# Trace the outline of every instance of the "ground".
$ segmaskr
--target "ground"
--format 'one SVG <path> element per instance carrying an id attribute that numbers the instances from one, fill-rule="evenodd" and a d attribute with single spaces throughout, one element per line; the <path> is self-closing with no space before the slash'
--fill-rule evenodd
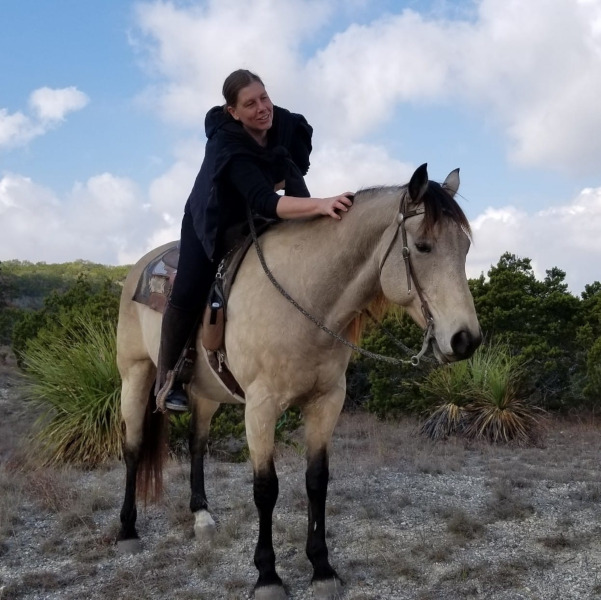
<path id="1" fill-rule="evenodd" d="M 593 417 L 551 422 L 544 443 L 538 448 L 467 446 L 458 439 L 435 444 L 419 436 L 417 422 L 383 423 L 367 416 L 343 415 L 333 441 L 330 492 L 328 502 L 328 536 L 331 560 L 346 584 L 345 600 L 454 600 L 459 598 L 557 600 L 601 598 L 601 486 L 599 475 L 601 424 Z M 158 504 L 139 509 L 138 529 L 145 548 L 140 555 L 125 557 L 118 554 L 115 545 L 125 468 L 118 461 L 92 471 L 70 467 L 59 469 L 34 469 L 23 460 L 23 445 L 32 417 L 23 411 L 13 364 L 0 366 L 0 599 L 42 599 L 249 599 L 256 574 L 252 559 L 257 532 L 250 465 L 222 462 L 210 457 L 207 467 L 208 496 L 219 526 L 211 545 L 192 539 L 193 520 L 188 511 L 188 463 L 184 460 L 171 460 L 167 470 L 165 498 Z M 278 567 L 292 600 L 311 599 L 309 564 L 304 554 L 306 522 L 302 444 L 279 447 L 277 463 L 281 486 L 274 527 Z"/>

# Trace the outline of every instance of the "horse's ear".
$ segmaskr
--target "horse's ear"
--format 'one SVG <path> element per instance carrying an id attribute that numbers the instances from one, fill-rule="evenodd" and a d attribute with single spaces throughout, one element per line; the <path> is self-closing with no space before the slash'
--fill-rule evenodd
<path id="1" fill-rule="evenodd" d="M 458 168 L 449 173 L 449 174 L 442 185 L 442 188 L 452 197 L 454 197 L 459 188 L 460 182 L 459 173 L 460 169 Z"/>
<path id="2" fill-rule="evenodd" d="M 418 167 L 412 176 L 408 185 L 408 191 L 412 201 L 417 203 L 425 192 L 428 185 L 428 181 L 427 162 Z"/>

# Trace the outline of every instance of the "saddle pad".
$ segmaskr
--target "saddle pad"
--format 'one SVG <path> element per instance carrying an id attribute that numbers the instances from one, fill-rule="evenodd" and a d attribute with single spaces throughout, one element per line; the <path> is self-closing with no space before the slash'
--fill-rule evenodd
<path id="1" fill-rule="evenodd" d="M 150 262 L 142 272 L 133 297 L 134 301 L 141 303 L 162 314 L 164 310 L 171 291 L 176 273 L 179 255 L 178 241 L 171 244 L 167 249 Z"/>

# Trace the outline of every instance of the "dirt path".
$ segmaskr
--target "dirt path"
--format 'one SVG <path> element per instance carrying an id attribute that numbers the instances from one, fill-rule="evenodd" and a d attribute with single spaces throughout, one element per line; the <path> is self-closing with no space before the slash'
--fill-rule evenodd
<path id="1" fill-rule="evenodd" d="M 600 428 L 590 423 L 553 425 L 544 448 L 514 448 L 466 447 L 457 441 L 434 445 L 416 435 L 416 423 L 382 424 L 369 417 L 343 417 L 334 441 L 328 515 L 328 537 L 332 562 L 346 582 L 346 600 L 447 600 L 461 598 L 561 600 L 601 598 L 601 485 L 599 480 Z M 25 599 L 248 599 L 256 576 L 252 558 L 257 529 L 249 465 L 209 461 L 207 472 L 209 500 L 220 525 L 212 546 L 191 539 L 192 519 L 188 512 L 188 463 L 174 461 L 169 464 L 164 501 L 139 512 L 139 530 L 145 550 L 132 558 L 117 555 L 113 541 L 116 536 L 124 472 L 119 462 L 91 472 L 73 468 L 36 470 L 23 468 L 19 446 L 30 420 L 19 415 L 18 389 L 7 382 L 9 369 L 1 368 L 0 379 L 0 600 Z M 311 599 L 309 564 L 304 554 L 306 508 L 302 448 L 286 447 L 279 450 L 280 493 L 274 528 L 279 570 L 292 600 Z"/>

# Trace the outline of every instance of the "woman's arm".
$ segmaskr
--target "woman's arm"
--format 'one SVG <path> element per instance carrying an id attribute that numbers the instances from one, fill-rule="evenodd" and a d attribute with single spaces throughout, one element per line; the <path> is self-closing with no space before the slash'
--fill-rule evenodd
<path id="1" fill-rule="evenodd" d="M 231 182 L 239 192 L 250 204 L 254 211 L 268 218 L 278 217 L 282 219 L 297 219 L 325 215 L 340 220 L 342 212 L 346 212 L 352 204 L 352 193 L 346 192 L 337 196 L 326 198 L 302 197 L 286 195 L 280 196 L 274 192 L 273 187 L 270 188 L 264 176 L 252 160 L 237 160 L 230 163 L 228 174 Z"/>
<path id="2" fill-rule="evenodd" d="M 277 204 L 276 211 L 279 218 L 284 219 L 291 219 L 306 218 L 314 216 L 329 216 L 339 220 L 341 216 L 340 212 L 346 212 L 352 204 L 352 198 L 353 194 L 350 192 L 346 192 L 337 196 L 325 198 L 281 196 Z"/>

